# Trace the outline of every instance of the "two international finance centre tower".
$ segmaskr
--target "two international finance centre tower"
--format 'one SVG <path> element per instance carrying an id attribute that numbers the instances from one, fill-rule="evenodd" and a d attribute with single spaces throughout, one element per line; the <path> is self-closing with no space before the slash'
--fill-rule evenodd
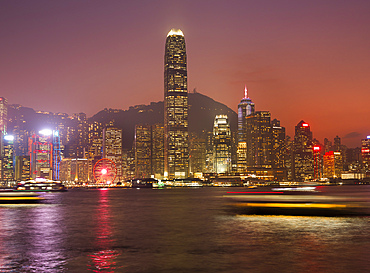
<path id="1" fill-rule="evenodd" d="M 185 39 L 182 30 L 172 29 L 167 36 L 165 48 L 164 75 L 164 122 L 165 138 L 164 157 L 165 161 L 164 170 L 164 176 L 170 179 L 177 178 L 184 178 L 188 176 L 189 161 L 188 126 L 188 104 L 187 81 L 187 60 L 185 43 Z"/>

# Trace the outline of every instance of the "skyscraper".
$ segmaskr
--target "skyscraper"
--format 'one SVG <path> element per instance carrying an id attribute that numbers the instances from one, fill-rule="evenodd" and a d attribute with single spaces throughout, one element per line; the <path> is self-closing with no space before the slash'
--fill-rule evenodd
<path id="1" fill-rule="evenodd" d="M 214 122 L 213 134 L 214 150 L 214 169 L 216 173 L 227 173 L 231 171 L 231 132 L 229 123 L 227 115 L 216 115 Z"/>
<path id="2" fill-rule="evenodd" d="M 151 177 L 152 172 L 151 163 L 152 150 L 152 146 L 151 125 L 135 125 L 135 138 L 134 142 L 135 152 L 135 174 L 136 178 L 147 178 Z"/>
<path id="3" fill-rule="evenodd" d="M 5 135 L 7 131 L 7 116 L 8 110 L 7 99 L 3 97 L 0 97 L 0 131 Z"/>
<path id="4" fill-rule="evenodd" d="M 246 117 L 254 113 L 255 111 L 255 106 L 254 104 L 248 96 L 248 91 L 246 86 L 245 85 L 244 95 L 245 93 L 244 97 L 238 105 L 238 142 L 245 142 L 246 140 Z"/>
<path id="5" fill-rule="evenodd" d="M 165 166 L 165 175 L 169 178 L 185 178 L 188 174 L 189 159 L 188 144 L 188 104 L 187 81 L 187 61 L 184 36 L 181 30 L 171 29 L 167 36 L 165 48 L 164 77 L 164 113 L 165 146 L 164 150 Z"/>
<path id="6" fill-rule="evenodd" d="M 163 144 L 163 140 L 164 128 L 162 124 L 146 125 L 142 125 L 140 124 L 135 126 L 135 138 L 134 142 L 135 156 L 135 174 L 136 178 L 148 178 L 152 176 L 159 178 L 163 177 L 164 157 Z"/>
<path id="7" fill-rule="evenodd" d="M 293 170 L 294 172 L 293 176 L 295 180 L 302 181 L 308 179 L 312 179 L 314 174 L 313 161 L 313 153 L 312 134 L 309 124 L 301 120 L 295 128 L 295 134 L 293 148 L 294 166 Z"/>
<path id="8" fill-rule="evenodd" d="M 117 170 L 117 176 L 115 181 L 113 182 L 120 182 L 121 179 L 122 181 L 122 129 L 114 126 L 112 122 L 110 125 L 105 127 L 103 131 L 103 158 L 106 158 L 111 160 L 115 163 Z"/>
<path id="9" fill-rule="evenodd" d="M 245 85 L 244 97 L 238 105 L 238 126 L 237 147 L 238 145 L 237 154 L 237 171 L 241 173 L 245 172 L 247 168 L 247 144 L 246 142 L 247 140 L 246 117 L 254 113 L 255 112 L 255 108 L 254 104 L 248 96 L 248 91 Z"/>
<path id="10" fill-rule="evenodd" d="M 370 134 L 366 139 L 362 139 L 362 145 L 361 149 L 362 159 L 362 167 L 364 171 L 367 175 L 367 177 L 370 172 Z"/>
<path id="11" fill-rule="evenodd" d="M 246 117 L 247 133 L 246 139 L 247 145 L 247 168 L 272 168 L 272 135 L 271 116 L 270 112 L 266 111 L 258 111 Z"/>
<path id="12" fill-rule="evenodd" d="M 328 153 L 327 151 L 323 157 L 323 177 L 326 178 L 341 178 L 341 175 L 343 171 L 343 165 L 342 156 L 340 152 L 329 151 Z"/>

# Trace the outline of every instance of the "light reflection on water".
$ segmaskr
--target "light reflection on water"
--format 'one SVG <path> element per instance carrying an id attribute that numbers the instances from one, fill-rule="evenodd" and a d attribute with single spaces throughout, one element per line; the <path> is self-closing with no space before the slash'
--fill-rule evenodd
<path id="1" fill-rule="evenodd" d="M 62 271 L 66 262 L 66 258 L 63 247 L 64 240 L 61 225 L 63 218 L 63 210 L 59 205 L 42 204 L 40 205 L 22 205 L 2 206 L 0 210 L 1 223 L 0 230 L 0 238 L 4 251 L 1 251 L 1 258 L 0 269 L 4 272 L 10 271 L 23 272 L 58 272 Z"/>
<path id="2" fill-rule="evenodd" d="M 370 246 L 370 217 L 318 217 L 234 215 L 225 210 L 225 201 L 222 197 L 227 190 L 211 188 L 200 189 L 142 190 L 73 190 L 63 193 L 48 194 L 45 203 L 35 206 L 0 206 L 0 272 L 174 272 L 366 272 L 370 266 L 370 262 L 368 258 Z"/>
<path id="3" fill-rule="evenodd" d="M 95 245 L 99 250 L 89 255 L 92 260 L 92 265 L 88 264 L 89 269 L 95 272 L 99 272 L 103 270 L 107 272 L 114 272 L 116 269 L 116 259 L 119 255 L 118 251 L 111 248 L 113 247 L 114 241 L 112 234 L 111 218 L 109 205 L 108 190 L 99 190 L 99 204 L 97 208 L 96 207 L 95 222 L 97 223 L 95 241 Z"/>

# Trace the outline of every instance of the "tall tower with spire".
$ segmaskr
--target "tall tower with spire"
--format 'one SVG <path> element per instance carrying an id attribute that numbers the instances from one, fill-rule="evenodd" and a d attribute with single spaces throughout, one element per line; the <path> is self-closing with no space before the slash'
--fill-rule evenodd
<path id="1" fill-rule="evenodd" d="M 238 142 L 243 141 L 245 141 L 246 133 L 246 117 L 254 113 L 255 111 L 255 106 L 254 104 L 248 96 L 248 91 L 247 86 L 245 86 L 244 95 L 244 97 L 238 105 Z"/>
<path id="2" fill-rule="evenodd" d="M 164 176 L 170 178 L 184 178 L 188 176 L 189 161 L 188 142 L 188 104 L 187 81 L 187 60 L 184 35 L 182 31 L 178 29 L 171 29 L 167 36 L 165 48 L 164 75 L 164 119 L 165 141 L 164 151 L 165 165 Z"/>
<path id="3" fill-rule="evenodd" d="M 244 97 L 238 105 L 238 136 L 237 165 L 238 172 L 242 173 L 246 171 L 247 165 L 247 130 L 246 117 L 254 113 L 255 112 L 255 108 L 254 104 L 248 96 L 248 91 L 247 86 L 245 86 Z"/>

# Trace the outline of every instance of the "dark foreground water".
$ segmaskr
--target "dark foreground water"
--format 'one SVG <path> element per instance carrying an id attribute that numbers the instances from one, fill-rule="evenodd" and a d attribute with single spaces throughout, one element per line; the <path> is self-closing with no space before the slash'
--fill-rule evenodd
<path id="1" fill-rule="evenodd" d="M 369 216 L 338 217 L 268 216 L 246 215 L 236 215 L 226 212 L 223 195 L 230 189 L 204 188 L 200 189 L 173 189 L 159 190 L 143 189 L 71 190 L 67 192 L 46 194 L 45 203 L 34 205 L 0 205 L 0 272 L 256 272 L 370 272 L 370 220 Z"/>

